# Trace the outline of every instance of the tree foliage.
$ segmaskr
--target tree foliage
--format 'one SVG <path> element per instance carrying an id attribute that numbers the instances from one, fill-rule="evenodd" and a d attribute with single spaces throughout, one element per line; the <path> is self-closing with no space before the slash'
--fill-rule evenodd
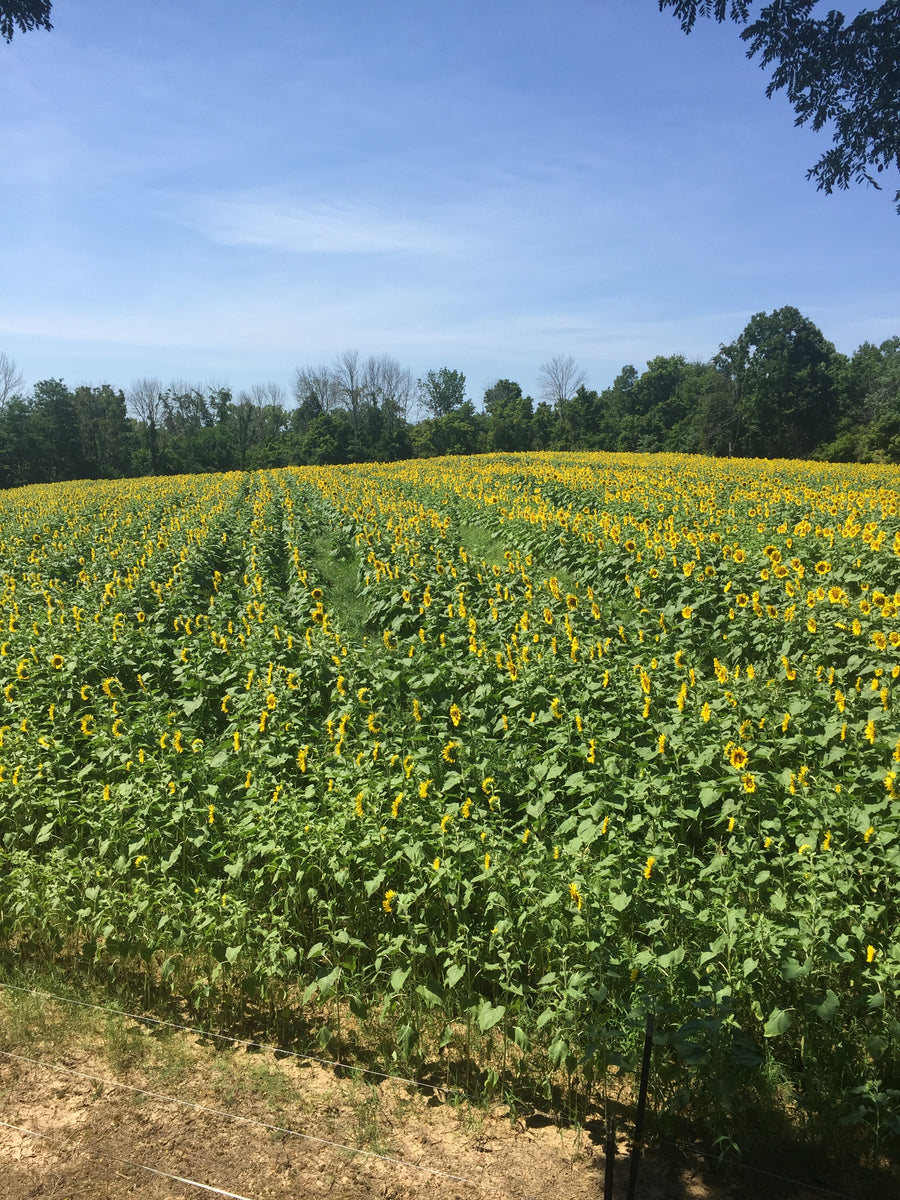
<path id="1" fill-rule="evenodd" d="M 338 356 L 330 366 L 298 369 L 293 398 L 277 383 L 252 385 L 235 396 L 222 384 L 139 379 L 125 393 L 108 384 L 70 389 L 59 379 L 42 379 L 25 395 L 17 366 L 0 351 L 8 382 L 6 403 L 0 402 L 0 488 L 72 479 L 269 469 L 291 465 L 389 461 L 418 457 L 553 450 L 699 454 L 900 463 L 900 336 L 861 345 L 851 358 L 839 353 L 810 319 L 788 306 L 754 315 L 740 333 L 708 362 L 691 361 L 679 354 L 653 357 L 642 371 L 626 364 L 611 385 L 599 392 L 581 383 L 565 403 L 534 402 L 513 379 L 499 379 L 484 391 L 482 412 L 464 396 L 464 375 L 455 371 L 432 372 L 449 385 L 430 416 L 413 423 L 406 410 L 414 389 L 410 372 L 389 355 L 361 357 L 354 350 Z"/>
<path id="2" fill-rule="evenodd" d="M 427 411 L 435 418 L 443 417 L 462 406 L 466 399 L 466 378 L 463 373 L 443 366 L 438 370 L 429 370 L 423 379 L 417 381 L 419 399 Z"/>
<path id="3" fill-rule="evenodd" d="M 812 15 L 817 0 L 780 0 L 760 6 L 746 0 L 658 0 L 660 11 L 671 8 L 686 34 L 691 31 L 698 17 L 730 20 L 745 27 L 740 36 L 748 44 L 747 57 L 759 56 L 760 67 L 773 70 L 765 93 L 770 97 L 783 88 L 795 112 L 795 125 L 809 124 L 816 132 L 828 125 L 833 126 L 833 145 L 806 174 L 825 193 L 848 188 L 851 182 L 869 184 L 880 189 L 876 176 L 900 164 L 900 0 L 888 0 L 877 8 L 863 10 L 849 20 L 841 12 L 833 10 L 818 18 Z M 900 213 L 900 189 L 893 198 Z"/>
<path id="4" fill-rule="evenodd" d="M 484 391 L 484 410 L 490 417 L 489 445 L 491 449 L 506 452 L 530 450 L 532 441 L 533 402 L 531 396 L 523 396 L 520 384 L 502 378 Z"/>
<path id="5" fill-rule="evenodd" d="M 49 19 L 52 6 L 50 0 L 0 0 L 0 34 L 7 42 L 11 42 L 16 26 L 22 33 L 37 28 L 53 29 Z"/>
<path id="6" fill-rule="evenodd" d="M 837 376 L 840 361 L 836 351 L 813 322 L 788 305 L 771 313 L 756 313 L 733 344 L 721 348 L 713 363 L 730 384 L 731 394 L 728 399 L 734 420 L 734 452 L 760 457 L 805 457 L 833 436 L 837 407 Z"/>

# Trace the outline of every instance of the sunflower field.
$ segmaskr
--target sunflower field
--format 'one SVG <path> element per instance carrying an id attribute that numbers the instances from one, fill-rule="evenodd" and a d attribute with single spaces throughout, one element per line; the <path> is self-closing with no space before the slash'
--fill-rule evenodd
<path id="1" fill-rule="evenodd" d="M 492 1082 L 538 1060 L 548 1077 L 592 1080 L 632 1065 L 648 1012 L 656 1016 L 656 1088 L 678 1107 L 702 1094 L 726 1111 L 744 1091 L 767 1087 L 792 1104 L 886 1139 L 900 1133 L 900 892 L 900 474 L 896 468 L 661 456 L 546 453 L 36 486 L 0 494 L 0 929 L 16 962 L 53 960 L 110 980 L 141 971 L 200 1009 L 223 993 L 316 1009 L 321 1046 L 372 1014 L 390 1023 L 398 1053 L 408 1054 L 428 1029 L 447 1055 L 486 1046 Z"/>

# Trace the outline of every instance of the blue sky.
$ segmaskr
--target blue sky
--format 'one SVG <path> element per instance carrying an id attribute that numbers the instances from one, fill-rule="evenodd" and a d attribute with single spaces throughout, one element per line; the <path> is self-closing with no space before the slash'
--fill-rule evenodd
<path id="1" fill-rule="evenodd" d="M 597 389 L 609 385 L 623 365 L 674 352 L 705 360 L 738 334 L 753 313 L 794 304 L 843 352 L 900 333 L 900 223 L 890 200 L 897 183 L 824 197 L 804 177 L 829 139 L 795 127 L 786 101 L 765 99 L 766 75 L 745 58 L 736 27 L 701 22 L 688 38 L 654 0 L 481 0 L 438 7 L 410 1 L 238 0 L 56 0 L 53 31 L 20 35 L 0 47 L 0 220 L 0 349 L 17 362 L 29 385 L 45 377 L 124 387 L 141 376 L 247 385 L 271 380 L 289 387 L 295 367 L 328 361 L 343 349 L 394 356 L 416 376 L 441 365 L 464 371 L 475 402 L 497 377 L 514 378 L 536 396 L 540 364 L 554 354 L 573 355 Z"/>

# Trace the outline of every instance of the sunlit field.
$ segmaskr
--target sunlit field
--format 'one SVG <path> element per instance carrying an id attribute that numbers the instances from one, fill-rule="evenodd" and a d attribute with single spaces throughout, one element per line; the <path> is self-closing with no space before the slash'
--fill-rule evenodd
<path id="1" fill-rule="evenodd" d="M 0 689 L 0 921 L 18 965 L 33 961 L 113 983 L 143 975 L 205 1012 L 222 996 L 316 1012 L 322 1047 L 369 1019 L 389 1019 L 400 1059 L 425 1042 L 488 1064 L 487 1085 L 513 1087 L 517 1072 L 589 1086 L 634 1063 L 648 1012 L 656 1015 L 655 1086 L 659 1106 L 732 1105 L 751 1093 L 884 1139 L 897 1134 L 900 1087 L 898 884 L 900 873 L 900 475 L 897 468 L 659 456 L 526 454 L 32 487 L 0 494 Z"/>

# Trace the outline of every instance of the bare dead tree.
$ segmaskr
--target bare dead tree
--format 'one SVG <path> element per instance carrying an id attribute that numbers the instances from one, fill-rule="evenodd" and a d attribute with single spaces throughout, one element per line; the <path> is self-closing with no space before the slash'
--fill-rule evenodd
<path id="1" fill-rule="evenodd" d="M 287 402 L 288 398 L 285 388 L 276 382 L 270 382 L 263 384 L 253 384 L 248 391 L 241 391 L 239 398 L 239 404 L 249 401 L 255 412 L 254 422 L 257 441 L 263 441 L 279 436 L 287 428 L 288 422 Z"/>
<path id="2" fill-rule="evenodd" d="M 134 381 L 126 394 L 126 400 L 129 411 L 134 418 L 146 424 L 159 424 L 162 416 L 163 388 L 158 378 L 147 377 Z"/>
<path id="3" fill-rule="evenodd" d="M 249 397 L 254 405 L 260 408 L 264 408 L 268 406 L 275 406 L 285 409 L 288 399 L 286 390 L 282 385 L 276 382 L 261 383 L 253 384 L 249 390 Z"/>
<path id="4" fill-rule="evenodd" d="M 152 377 L 146 377 L 133 382 L 126 396 L 127 407 L 135 419 L 141 424 L 150 458 L 151 470 L 154 475 L 158 474 L 160 439 L 166 416 L 166 395 L 159 380 Z"/>
<path id="5" fill-rule="evenodd" d="M 354 428 L 357 432 L 360 428 L 362 413 L 362 398 L 361 377 L 362 371 L 358 349 L 349 349 L 340 353 L 335 359 L 333 370 L 339 395 L 350 413 Z"/>
<path id="6" fill-rule="evenodd" d="M 23 377 L 15 362 L 7 356 L 4 352 L 0 352 L 0 412 L 2 412 L 10 398 L 22 389 L 24 382 Z"/>
<path id="7" fill-rule="evenodd" d="M 380 356 L 369 356 L 364 362 L 361 373 L 361 390 L 366 401 L 391 412 L 392 416 L 406 418 L 413 392 L 413 382 L 410 370 L 402 367 L 398 360 L 385 354 Z"/>
<path id="8" fill-rule="evenodd" d="M 555 355 L 541 365 L 538 376 L 539 382 L 539 394 L 560 412 L 585 382 L 586 376 L 572 356 Z"/>
<path id="9" fill-rule="evenodd" d="M 327 364 L 296 368 L 294 380 L 294 395 L 298 406 L 310 405 L 322 413 L 326 413 L 337 407 L 339 400 L 339 386 L 334 370 Z"/>

